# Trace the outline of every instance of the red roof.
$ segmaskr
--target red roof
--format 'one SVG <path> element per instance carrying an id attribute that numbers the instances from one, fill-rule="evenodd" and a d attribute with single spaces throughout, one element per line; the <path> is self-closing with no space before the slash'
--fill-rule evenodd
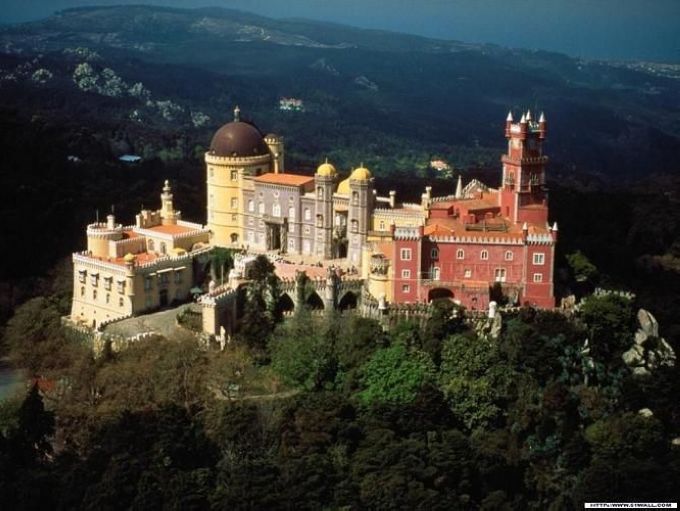
<path id="1" fill-rule="evenodd" d="M 160 225 L 152 227 L 147 227 L 146 230 L 167 234 L 175 235 L 182 234 L 190 232 L 200 232 L 196 229 L 192 228 L 173 224 L 167 225 Z"/>
<path id="2" fill-rule="evenodd" d="M 301 186 L 314 181 L 314 177 L 302 175 L 281 173 L 268 173 L 255 178 L 254 181 L 261 183 L 295 186 Z"/>

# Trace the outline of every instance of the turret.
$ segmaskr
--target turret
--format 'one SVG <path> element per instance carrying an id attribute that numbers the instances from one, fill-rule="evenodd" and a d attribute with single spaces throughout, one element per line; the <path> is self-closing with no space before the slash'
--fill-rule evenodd
<path id="1" fill-rule="evenodd" d="M 160 212 L 162 224 L 165 225 L 176 224 L 178 219 L 180 218 L 180 212 L 174 210 L 172 191 L 168 180 L 165 180 L 163 190 L 161 196 L 161 208 Z"/>
<path id="2" fill-rule="evenodd" d="M 541 113 L 539 120 L 539 137 L 542 141 L 546 138 L 547 130 L 547 124 L 546 119 L 544 113 Z"/>
<path id="3" fill-rule="evenodd" d="M 458 199 L 462 199 L 463 197 L 462 177 L 459 173 L 455 194 L 455 198 Z"/>
<path id="4" fill-rule="evenodd" d="M 510 138 L 511 129 L 513 121 L 513 116 L 511 111 L 509 111 L 506 119 L 505 128 L 505 134 L 506 138 Z"/>

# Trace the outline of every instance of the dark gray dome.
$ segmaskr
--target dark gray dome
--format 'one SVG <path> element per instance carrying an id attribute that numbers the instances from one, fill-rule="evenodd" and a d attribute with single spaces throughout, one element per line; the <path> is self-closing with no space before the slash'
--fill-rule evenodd
<path id="1" fill-rule="evenodd" d="M 211 141 L 210 150 L 214 155 L 224 157 L 238 157 L 257 156 L 269 154 L 269 149 L 262 134 L 257 127 L 247 122 L 239 121 L 234 121 L 224 125 L 216 132 Z"/>

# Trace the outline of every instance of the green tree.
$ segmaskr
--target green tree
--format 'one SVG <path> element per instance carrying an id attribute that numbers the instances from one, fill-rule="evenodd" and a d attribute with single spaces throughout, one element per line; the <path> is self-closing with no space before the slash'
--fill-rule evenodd
<path id="1" fill-rule="evenodd" d="M 631 299 L 615 295 L 593 296 L 586 297 L 581 307 L 580 316 L 587 326 L 592 356 L 604 363 L 620 363 L 620 356 L 622 352 L 629 348 L 633 340 L 632 335 L 634 324 L 634 316 Z"/>
<path id="2" fill-rule="evenodd" d="M 434 380 L 436 371 L 434 364 L 428 354 L 417 350 L 408 350 L 404 345 L 396 344 L 376 351 L 371 358 L 362 368 L 362 377 L 361 381 L 363 388 L 358 397 L 365 403 L 384 403 L 403 404 L 411 402 L 416 398 L 420 389 L 426 384 Z"/>
<path id="3" fill-rule="evenodd" d="M 444 343 L 442 351 L 442 359 L 439 376 L 440 385 L 448 399 L 454 414 L 459 417 L 468 428 L 485 427 L 501 413 L 503 402 L 513 377 L 513 370 L 502 357 L 496 342 L 479 339 L 458 334 L 448 338 Z"/>

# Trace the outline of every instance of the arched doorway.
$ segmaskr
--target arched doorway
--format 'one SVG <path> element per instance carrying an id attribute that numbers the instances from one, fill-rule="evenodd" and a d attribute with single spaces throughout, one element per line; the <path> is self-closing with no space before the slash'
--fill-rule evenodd
<path id="1" fill-rule="evenodd" d="M 446 299 L 453 300 L 454 296 L 453 292 L 449 289 L 445 288 L 433 288 L 428 293 L 428 301 L 430 302 L 435 300 Z"/>
<path id="2" fill-rule="evenodd" d="M 285 313 L 293 311 L 295 307 L 294 303 L 290 296 L 286 293 L 284 293 L 279 300 L 279 307 L 281 311 Z"/>
<path id="3" fill-rule="evenodd" d="M 341 310 L 355 309 L 357 306 L 357 297 L 355 293 L 349 291 L 344 294 L 338 304 L 338 308 Z"/>
<path id="4" fill-rule="evenodd" d="M 312 292 L 306 300 L 306 304 L 310 309 L 315 310 L 324 310 L 324 305 L 323 301 L 317 292 Z"/>

